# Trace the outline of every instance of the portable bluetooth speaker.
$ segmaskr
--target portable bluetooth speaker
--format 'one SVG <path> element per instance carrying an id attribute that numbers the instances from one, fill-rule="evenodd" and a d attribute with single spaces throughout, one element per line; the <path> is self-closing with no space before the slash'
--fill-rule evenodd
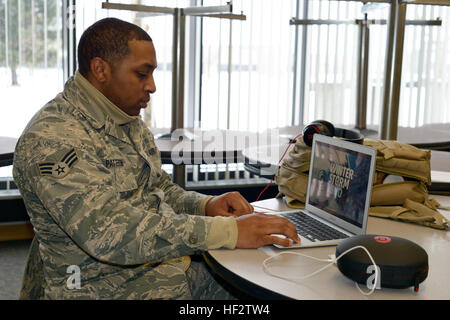
<path id="1" fill-rule="evenodd" d="M 411 241 L 399 237 L 380 235 L 361 235 L 349 238 L 341 242 L 336 249 L 336 258 L 347 250 L 357 246 L 363 246 L 369 251 L 379 269 L 379 275 L 381 280 L 379 283 L 381 287 L 390 288 L 407 288 L 413 286 L 417 293 L 420 283 L 426 279 L 429 270 L 427 253 L 423 248 Z M 374 277 L 375 271 L 368 255 L 363 249 L 355 249 L 342 256 L 337 262 L 338 269 L 347 277 L 361 284 L 368 284 Z"/>

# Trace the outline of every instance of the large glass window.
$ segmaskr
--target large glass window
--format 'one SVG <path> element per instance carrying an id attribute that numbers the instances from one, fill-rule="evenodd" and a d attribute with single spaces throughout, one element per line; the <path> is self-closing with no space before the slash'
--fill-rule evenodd
<path id="1" fill-rule="evenodd" d="M 357 101 L 357 78 L 359 25 L 355 22 L 364 18 L 363 3 L 358 1 L 298 0 L 233 0 L 233 12 L 246 15 L 246 21 L 199 17 L 186 18 L 185 81 L 185 126 L 206 129 L 224 129 L 260 132 L 266 129 L 301 124 L 320 118 L 344 125 L 355 124 Z M 153 95 L 151 106 L 143 114 L 144 119 L 151 128 L 170 128 L 172 104 L 172 45 L 173 17 L 169 15 L 152 15 L 129 11 L 102 9 L 102 0 L 0 0 L 0 95 L 2 99 L 0 110 L 0 136 L 18 137 L 31 117 L 48 101 L 64 88 L 64 62 L 68 55 L 76 56 L 75 45 L 84 30 L 94 22 L 104 17 L 117 17 L 137 24 L 149 32 L 154 41 L 159 66 L 155 73 L 157 92 Z M 407 21 L 442 19 L 441 26 L 407 25 L 405 35 L 399 125 L 413 127 L 436 122 L 450 122 L 449 90 L 450 54 L 450 43 L 449 7 L 408 5 Z M 378 20 L 370 25 L 369 59 L 367 99 L 367 125 L 379 125 L 383 94 L 387 23 L 390 6 L 378 4 L 377 8 L 368 12 L 368 19 Z M 226 0 L 179 0 L 175 1 L 155 0 L 115 0 L 116 3 L 149 5 L 164 7 L 182 7 L 226 5 Z M 64 12 L 75 13 L 74 25 L 76 32 L 71 49 L 64 44 Z M 299 26 L 289 25 L 292 17 L 320 21 L 348 21 L 342 24 L 318 24 L 314 22 Z M 11 168 L 0 168 L 0 176 L 10 175 Z"/>
<path id="2" fill-rule="evenodd" d="M 63 83 L 61 65 L 61 2 L 56 0 L 36 0 L 32 1 L 14 0 L 2 0 L 0 4 L 0 84 L 2 104 L 0 112 L 0 136 L 19 137 L 26 123 L 39 108 L 52 98 L 62 89 Z"/>
<path id="3" fill-rule="evenodd" d="M 246 14 L 246 21 L 203 18 L 201 32 L 201 88 L 199 120 L 201 120 L 201 127 L 205 129 L 225 129 L 255 131 L 262 131 L 268 128 L 280 127 L 292 124 L 292 110 L 293 74 L 295 44 L 294 37 L 295 29 L 289 25 L 290 18 L 295 15 L 296 1 L 280 1 L 272 0 L 258 1 L 233 1 L 234 12 Z M 219 0 L 214 4 L 221 4 Z"/>
<path id="4" fill-rule="evenodd" d="M 2 100 L 0 110 L 0 136 L 18 138 L 29 120 L 42 106 L 56 95 L 63 88 L 62 62 L 61 1 L 55 0 L 0 0 L 0 96 Z M 0 176 L 11 176 L 11 167 L 0 168 Z"/>
<path id="5" fill-rule="evenodd" d="M 439 6 L 407 5 L 407 21 L 432 21 L 438 19 L 442 20 L 442 25 L 438 26 L 407 25 L 405 29 L 405 46 L 403 58 L 402 83 L 401 89 L 399 119 L 399 126 L 414 127 L 432 123 L 450 123 L 450 101 L 449 97 L 450 83 L 450 38 L 450 7 Z"/>

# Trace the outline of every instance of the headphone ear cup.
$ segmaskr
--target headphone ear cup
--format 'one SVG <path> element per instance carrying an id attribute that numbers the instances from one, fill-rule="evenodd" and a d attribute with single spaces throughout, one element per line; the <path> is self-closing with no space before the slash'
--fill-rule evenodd
<path id="1" fill-rule="evenodd" d="M 312 146 L 313 136 L 316 133 L 328 136 L 334 136 L 335 127 L 329 122 L 324 120 L 316 120 L 318 121 L 314 121 L 306 126 L 304 128 L 302 132 L 303 140 L 305 144 L 311 147 Z"/>
<path id="2" fill-rule="evenodd" d="M 335 129 L 334 125 L 330 122 L 325 120 L 316 120 L 312 123 L 317 123 L 321 124 L 326 127 L 328 132 L 326 133 L 321 133 L 326 135 L 328 136 L 332 136 L 331 137 L 335 136 Z"/>

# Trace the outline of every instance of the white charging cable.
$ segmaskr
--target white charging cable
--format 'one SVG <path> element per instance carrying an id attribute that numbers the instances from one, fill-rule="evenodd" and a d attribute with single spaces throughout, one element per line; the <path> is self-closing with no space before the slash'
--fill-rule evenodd
<path id="1" fill-rule="evenodd" d="M 262 264 L 265 272 L 270 275 L 282 279 L 292 281 L 300 280 L 304 280 L 315 275 L 328 268 L 334 264 L 336 264 L 338 260 L 346 254 L 356 249 L 362 249 L 366 252 L 370 259 L 374 267 L 375 273 L 375 277 L 373 286 L 369 292 L 364 292 L 355 281 L 356 286 L 362 295 L 369 295 L 373 293 L 376 288 L 378 282 L 379 276 L 379 270 L 373 258 L 370 253 L 365 247 L 361 246 L 356 246 L 347 250 L 341 254 L 337 258 L 327 259 L 322 259 L 314 257 L 297 252 L 288 251 L 284 251 L 276 255 L 270 257 L 264 260 Z M 270 271 L 268 264 L 270 261 L 284 254 L 290 254 L 295 255 L 302 256 L 322 262 L 330 262 L 327 265 L 319 269 L 308 275 L 300 277 L 295 278 L 278 275 Z"/>

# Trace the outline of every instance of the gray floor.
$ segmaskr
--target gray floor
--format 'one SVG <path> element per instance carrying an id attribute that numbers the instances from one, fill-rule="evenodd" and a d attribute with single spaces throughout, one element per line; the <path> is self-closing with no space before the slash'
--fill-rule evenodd
<path id="1" fill-rule="evenodd" d="M 0 300 L 16 300 L 18 299 L 21 286 L 23 273 L 28 252 L 29 247 L 31 243 L 31 240 L 23 240 L 19 241 L 12 241 L 0 242 Z"/>

